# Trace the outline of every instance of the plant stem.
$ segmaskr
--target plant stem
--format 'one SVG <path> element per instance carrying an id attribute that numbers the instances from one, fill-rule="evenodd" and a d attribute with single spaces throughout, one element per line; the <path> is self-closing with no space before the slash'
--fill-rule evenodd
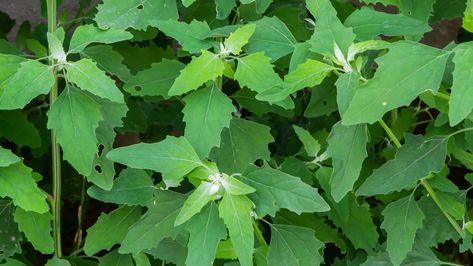
<path id="1" fill-rule="evenodd" d="M 53 190 L 53 195 L 54 199 L 53 204 L 53 233 L 55 256 L 59 258 L 62 257 L 61 232 L 61 161 L 59 144 L 57 143 L 55 130 L 51 130 L 52 161 L 52 168 Z M 57 5 L 56 0 L 47 0 L 48 32 L 53 33 L 55 32 L 57 23 Z M 58 80 L 56 70 L 54 67 L 53 72 L 55 79 L 55 81 L 49 96 L 51 105 L 55 102 L 58 96 Z M 51 66 L 55 64 L 55 60 L 51 59 L 48 61 Z"/>
<path id="2" fill-rule="evenodd" d="M 260 229 L 258 226 L 258 225 L 254 220 L 253 222 L 253 226 L 256 236 L 257 239 L 260 244 L 264 246 L 268 247 L 268 244 L 266 242 Z"/>
<path id="3" fill-rule="evenodd" d="M 428 176 L 423 178 L 421 181 L 422 186 L 426 189 L 428 193 L 446 218 L 462 238 L 466 237 L 463 231 L 456 221 L 447 213 L 442 204 L 436 193 L 430 185 L 426 178 L 427 178 L 431 175 Z M 402 146 L 400 142 L 389 127 L 386 124 L 383 120 L 379 120 L 378 122 L 379 122 L 386 132 L 392 141 L 396 146 L 398 149 Z M 472 254 L 473 252 L 473 247 L 470 246 L 469 249 Z"/>

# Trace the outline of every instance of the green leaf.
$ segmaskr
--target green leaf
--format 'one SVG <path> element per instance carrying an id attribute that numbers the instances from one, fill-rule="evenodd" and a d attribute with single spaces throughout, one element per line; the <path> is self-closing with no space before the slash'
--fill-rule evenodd
<path id="1" fill-rule="evenodd" d="M 113 161 L 138 169 L 149 169 L 163 174 L 163 179 L 168 187 L 177 186 L 182 180 L 184 175 L 188 173 L 198 166 L 204 166 L 188 141 L 183 137 L 178 138 L 169 136 L 161 142 L 150 144 L 146 143 L 142 143 L 120 148 L 113 150 L 107 154 L 107 158 Z"/>
<path id="2" fill-rule="evenodd" d="M 182 3 L 186 8 L 192 5 L 196 0 L 182 0 Z"/>
<path id="3" fill-rule="evenodd" d="M 166 99 L 169 98 L 168 92 L 175 80 L 180 75 L 180 71 L 186 66 L 177 60 L 163 59 L 161 62 L 152 64 L 150 68 L 139 72 L 127 81 L 123 88 L 127 92 L 134 96 L 161 96 Z"/>
<path id="4" fill-rule="evenodd" d="M 151 23 L 168 36 L 178 41 L 182 48 L 182 49 L 191 53 L 197 53 L 207 49 L 211 47 L 211 42 L 205 40 L 210 32 L 211 31 L 207 23 L 203 21 L 194 20 L 189 24 L 175 20 L 156 20 Z"/>
<path id="5" fill-rule="evenodd" d="M 193 217 L 186 226 L 186 230 L 188 230 L 190 234 L 188 246 L 188 253 L 185 264 L 190 266 L 213 265 L 213 263 L 219 242 L 227 237 L 227 233 L 225 225 L 219 217 L 217 206 L 213 203 L 210 203 L 198 214 Z"/>
<path id="6" fill-rule="evenodd" d="M 110 265 L 119 266 L 127 266 L 134 265 L 133 263 L 132 256 L 129 254 L 120 254 L 117 250 L 113 250 L 113 251 L 100 258 L 98 266 L 106 266 Z"/>
<path id="7" fill-rule="evenodd" d="M 246 86 L 250 89 L 256 92 L 261 93 L 271 89 L 275 87 L 282 87 L 283 83 L 279 75 L 275 72 L 271 63 L 271 59 L 262 52 L 258 52 L 238 59 L 238 66 L 234 76 L 242 88 Z"/>
<path id="8" fill-rule="evenodd" d="M 425 23 L 428 23 L 433 10 L 433 6 L 436 0 L 426 0 L 422 1 L 410 0 L 399 0 L 400 3 L 399 8 L 400 13 L 404 15 L 408 16 L 421 21 Z M 417 39 L 422 37 L 422 34 L 419 34 L 419 36 L 413 36 Z"/>
<path id="9" fill-rule="evenodd" d="M 76 28 L 71 38 L 68 53 L 78 53 L 84 50 L 89 44 L 94 43 L 103 43 L 108 44 L 130 39 L 134 36 L 130 33 L 119 29 L 110 29 L 106 30 L 100 29 L 91 24 L 85 24 L 87 25 L 82 25 Z"/>
<path id="10" fill-rule="evenodd" d="M 323 243 L 315 237 L 315 231 L 309 228 L 291 225 L 275 224 L 271 224 L 271 240 L 267 257 L 268 265 L 319 265 L 324 261 L 323 257 L 319 254 L 319 250 L 324 247 Z"/>
<path id="11" fill-rule="evenodd" d="M 5 149 L 2 147 L 0 147 L 0 167 L 7 167 L 13 164 L 20 162 L 21 159 L 9 150 Z"/>
<path id="12" fill-rule="evenodd" d="M 63 150 L 64 155 L 64 159 L 68 161 L 81 174 L 87 176 L 92 172 L 94 158 L 98 150 L 96 133 L 95 131 L 103 117 L 100 111 L 101 105 L 90 96 L 74 87 L 67 87 L 61 94 L 51 107 L 48 113 L 48 128 L 55 130 L 58 142 Z"/>
<path id="13" fill-rule="evenodd" d="M 13 142 L 20 146 L 24 145 L 29 146 L 33 148 L 39 148 L 41 145 L 41 139 L 40 134 L 38 130 L 28 119 L 24 112 L 20 110 L 10 110 L 6 111 L 0 111 L 0 136 L 4 137 L 8 140 Z"/>
<path id="14" fill-rule="evenodd" d="M 185 114 L 183 120 L 186 124 L 184 135 L 193 146 L 200 158 L 206 158 L 212 148 L 220 146 L 220 136 L 223 129 L 229 127 L 232 117 L 232 113 L 236 111 L 231 100 L 214 85 L 214 86 L 198 90 L 190 94 L 183 99 L 186 104 L 182 111 Z"/>
<path id="15" fill-rule="evenodd" d="M 248 165 L 259 159 L 269 160 L 270 156 L 270 152 L 267 145 L 275 140 L 270 133 L 270 128 L 266 126 L 248 120 L 233 118 L 230 123 L 230 127 L 223 130 L 221 137 L 221 143 L 219 148 L 215 150 L 215 156 L 218 167 L 220 171 L 229 174 L 238 173 L 242 173 Z"/>
<path id="16" fill-rule="evenodd" d="M 455 126 L 468 116 L 473 109 L 473 91 L 470 85 L 473 81 L 473 70 L 468 66 L 473 59 L 473 42 L 467 42 L 455 47 L 453 61 L 455 64 L 455 68 L 453 72 L 453 84 L 452 86 L 449 104 L 449 120 L 451 126 Z"/>
<path id="17" fill-rule="evenodd" d="M 45 266 L 70 266 L 72 265 L 68 261 L 64 259 L 60 259 L 56 257 L 52 257 L 54 258 L 49 259 L 46 264 Z"/>
<path id="18" fill-rule="evenodd" d="M 436 136 L 426 139 L 421 136 L 405 134 L 405 143 L 401 148 L 397 150 L 395 158 L 374 171 L 365 181 L 356 192 L 357 195 L 367 195 L 385 194 L 411 187 L 419 180 L 424 177 L 433 172 L 440 172 L 444 166 L 446 155 L 446 147 L 448 138 L 444 136 Z"/>
<path id="19" fill-rule="evenodd" d="M 81 56 L 87 58 L 91 59 L 96 62 L 98 67 L 108 73 L 116 76 L 123 81 L 127 81 L 131 78 L 131 74 L 129 69 L 123 64 L 124 58 L 121 54 L 114 50 L 112 46 L 106 45 L 95 45 L 86 48 L 80 52 Z"/>
<path id="20" fill-rule="evenodd" d="M 362 0 L 360 1 L 367 4 L 371 4 L 380 3 L 385 6 L 391 5 L 395 6 L 399 6 L 400 4 L 400 0 Z"/>
<path id="21" fill-rule="evenodd" d="M 95 186 L 90 187 L 87 191 L 87 194 L 93 198 L 104 202 L 118 204 L 123 204 L 131 206 L 138 205 L 144 206 L 145 205 L 152 200 L 153 194 L 155 187 L 151 178 L 144 170 L 139 170 L 131 168 L 127 168 L 121 172 L 118 178 L 114 180 L 112 189 L 108 191 Z"/>
<path id="22" fill-rule="evenodd" d="M 355 11 L 345 20 L 345 25 L 352 28 L 358 39 L 366 40 L 374 38 L 380 35 L 391 36 L 398 36 L 421 35 L 431 30 L 431 27 L 425 22 L 400 14 L 392 14 L 383 12 L 379 12 L 370 8 L 362 8 Z"/>
<path id="23" fill-rule="evenodd" d="M 310 157 L 315 158 L 320 151 L 320 145 L 318 141 L 306 130 L 298 126 L 294 125 L 292 127 L 296 133 L 297 136 L 302 143 L 302 147 L 303 146 L 305 151 Z"/>
<path id="24" fill-rule="evenodd" d="M 364 160 L 368 155 L 366 150 L 366 146 L 368 142 L 368 130 L 365 124 L 349 126 L 344 126 L 339 122 L 334 125 L 328 139 L 328 144 L 327 153 L 332 157 L 333 171 L 330 181 L 332 198 L 337 202 L 341 201 L 348 192 L 352 190 L 355 183 L 359 176 Z"/>
<path id="25" fill-rule="evenodd" d="M 450 53 L 448 52 L 417 43 L 405 41 L 401 41 L 390 45 L 389 52 L 385 55 L 376 60 L 379 66 L 374 77 L 357 90 L 343 118 L 343 124 L 348 125 L 363 123 L 373 123 L 382 118 L 385 113 L 400 106 L 407 105 L 420 94 L 425 91 L 429 90 L 436 92 L 441 82 L 447 59 Z"/>
<path id="26" fill-rule="evenodd" d="M 264 52 L 266 56 L 270 57 L 273 62 L 280 58 L 289 54 L 294 50 L 294 47 L 297 42 L 293 35 L 284 23 L 276 17 L 263 17 L 262 19 L 255 21 L 256 29 L 249 42 L 245 47 L 245 52 L 250 53 Z"/>
<path id="27" fill-rule="evenodd" d="M 466 7 L 463 15 L 462 26 L 465 29 L 470 32 L 473 32 L 473 1 L 471 0 L 467 0 L 466 3 Z"/>
<path id="28" fill-rule="evenodd" d="M 252 265 L 254 242 L 254 233 L 252 224 L 253 222 L 251 215 L 253 204 L 246 196 L 240 195 L 233 195 L 226 193 L 225 194 L 219 206 L 219 212 L 220 216 L 224 221 L 229 231 L 230 238 L 232 242 L 240 263 L 243 266 L 248 266 Z"/>
<path id="29" fill-rule="evenodd" d="M 199 186 L 191 193 L 184 203 L 175 221 L 175 226 L 178 226 L 186 222 L 196 214 L 200 212 L 200 210 L 216 197 L 215 185 L 209 182 L 201 182 Z"/>
<path id="30" fill-rule="evenodd" d="M 45 200 L 46 198 L 45 194 L 40 190 L 32 176 L 32 170 L 26 166 L 22 162 L 18 162 L 7 167 L 0 167 L 0 197 L 8 197 L 12 199 L 14 204 L 26 211 L 31 211 L 39 213 L 44 213 L 48 211 L 49 207 Z"/>
<path id="31" fill-rule="evenodd" d="M 122 118 L 125 117 L 128 110 L 126 104 L 122 104 L 116 103 L 96 97 L 95 98 L 101 105 L 101 111 L 104 119 L 99 122 L 99 126 L 96 130 L 99 152 L 97 152 L 94 161 L 94 169 L 91 174 L 87 176 L 87 180 L 93 183 L 99 187 L 106 190 L 110 190 L 112 187 L 115 174 L 114 162 L 107 159 L 105 155 L 112 149 L 115 142 L 116 135 L 115 128 L 123 126 Z"/>
<path id="32" fill-rule="evenodd" d="M 318 61 L 310 59 L 308 59 L 305 63 L 299 64 L 296 69 L 290 72 L 285 76 L 284 80 L 286 87 L 287 85 L 286 95 L 289 95 L 300 90 L 304 88 L 310 88 L 320 84 L 331 71 L 335 69 L 334 67 Z"/>
<path id="33" fill-rule="evenodd" d="M 62 64 L 66 59 L 66 55 L 63 46 L 64 35 L 65 33 L 63 28 L 60 28 L 53 33 L 47 32 L 47 36 L 48 46 L 50 54 L 53 59 L 60 60 Z"/>
<path id="34" fill-rule="evenodd" d="M 122 254 L 128 253 L 137 254 L 144 250 L 145 250 L 157 247 L 161 240 L 172 235 L 180 229 L 174 227 L 174 222 L 179 212 L 184 201 L 183 195 L 169 191 L 160 191 L 155 198 L 155 202 L 151 205 L 150 205 L 148 210 L 140 219 L 140 220 L 130 227 L 126 236 L 122 243 L 120 250 Z"/>
<path id="35" fill-rule="evenodd" d="M 54 78 L 52 70 L 49 66 L 45 65 L 34 60 L 29 60 L 21 62 L 17 71 L 0 85 L 0 109 L 6 109 L 10 110 L 15 109 L 21 109 L 37 96 L 43 94 L 47 94 L 50 90 L 54 83 Z"/>
<path id="36" fill-rule="evenodd" d="M 92 256 L 102 250 L 106 250 L 108 251 L 116 244 L 122 243 L 131 225 L 132 225 L 141 217 L 141 209 L 138 207 L 132 207 L 122 206 L 107 214 L 102 213 L 94 225 L 88 228 L 84 246 L 84 251 L 88 256 Z"/>
<path id="37" fill-rule="evenodd" d="M 145 30 L 148 26 L 152 25 L 152 20 L 160 19 L 163 20 L 172 19 L 177 20 L 178 18 L 177 5 L 175 0 L 132 0 L 128 1 L 114 0 L 104 0 L 103 3 L 97 6 L 97 13 L 95 17 L 95 20 L 100 28 L 105 29 L 111 28 L 120 29 L 134 28 L 140 30 Z"/>
<path id="38" fill-rule="evenodd" d="M 242 47 L 246 45 L 256 29 L 256 24 L 248 24 L 239 28 L 235 31 L 231 33 L 229 37 L 226 39 L 224 43 L 225 51 L 230 53 L 236 55 L 240 54 Z"/>
<path id="39" fill-rule="evenodd" d="M 315 30 L 309 42 L 312 45 L 311 50 L 317 53 L 334 58 L 336 58 L 340 61 L 342 56 L 346 62 L 348 51 L 355 38 L 355 36 L 352 29 L 344 26 L 337 17 L 337 12 L 333 7 L 330 0 L 306 0 L 307 8 L 316 20 Z"/>
<path id="40" fill-rule="evenodd" d="M 382 214 L 384 218 L 383 222 L 381 226 L 387 233 L 387 251 L 391 260 L 394 265 L 400 265 L 402 261 L 406 258 L 407 254 L 412 250 L 416 233 L 418 229 L 422 228 L 424 216 L 421 210 L 417 204 L 413 195 L 411 195 L 400 199 L 387 205 L 383 211 Z"/>
<path id="41" fill-rule="evenodd" d="M 331 208 L 318 193 L 316 189 L 305 183 L 298 178 L 267 166 L 260 168 L 253 166 L 246 171 L 241 177 L 243 181 L 256 189 L 255 193 L 248 195 L 256 205 L 256 211 L 259 217 L 263 217 L 268 214 L 274 217 L 277 211 L 281 208 L 288 209 L 298 214 L 306 212 L 326 212 Z"/>
<path id="42" fill-rule="evenodd" d="M 356 92 L 361 76 L 358 72 L 346 72 L 339 77 L 335 83 L 337 92 L 337 103 L 339 112 L 342 117 L 348 108 L 351 101 Z"/>
<path id="43" fill-rule="evenodd" d="M 210 80 L 214 80 L 219 77 L 223 75 L 224 64 L 221 58 L 217 55 L 207 51 L 202 51 L 202 54 L 198 57 L 193 57 L 191 62 L 182 70 L 180 74 L 175 81 L 169 91 L 170 96 L 180 95 L 196 89 L 206 82 Z"/>
<path id="44" fill-rule="evenodd" d="M 30 211 L 26 211 L 21 208 L 16 208 L 14 216 L 15 221 L 18 223 L 19 230 L 24 233 L 29 242 L 32 244 L 35 249 L 44 254 L 50 254 L 54 252 L 54 243 L 51 233 L 52 229 L 51 225 L 52 219 L 52 215 L 48 212 L 41 214 L 34 212 Z"/>
<path id="45" fill-rule="evenodd" d="M 221 185 L 225 188 L 226 193 L 233 195 L 244 195 L 249 194 L 255 192 L 254 188 L 250 186 L 231 176 L 228 176 L 224 174 L 220 177 L 220 181 Z"/>
<path id="46" fill-rule="evenodd" d="M 1 54 L 0 55 L 0 87 L 12 76 L 15 74 L 20 66 L 20 63 L 26 61 L 23 57 L 13 55 Z"/>
<path id="47" fill-rule="evenodd" d="M 107 99 L 113 102 L 122 103 L 124 102 L 123 95 L 117 87 L 114 80 L 109 77 L 101 70 L 97 66 L 92 60 L 88 59 L 81 59 L 79 61 L 67 64 L 67 71 L 66 76 L 69 82 L 75 83 L 78 87 L 102 98 Z"/>
<path id="48" fill-rule="evenodd" d="M 17 222 L 16 224 L 14 220 L 14 216 L 15 208 L 10 200 L 5 200 L 0 198 L 0 243 L 3 243 L 0 246 L 0 260 L 2 260 L 17 253 L 21 253 L 21 247 L 20 243 L 22 240 L 22 234 L 19 232 Z"/>
<path id="49" fill-rule="evenodd" d="M 236 7 L 236 3 L 235 0 L 215 0 L 216 7 L 216 11 L 217 13 L 216 18 L 220 20 L 226 19 L 230 14 L 233 8 Z"/>

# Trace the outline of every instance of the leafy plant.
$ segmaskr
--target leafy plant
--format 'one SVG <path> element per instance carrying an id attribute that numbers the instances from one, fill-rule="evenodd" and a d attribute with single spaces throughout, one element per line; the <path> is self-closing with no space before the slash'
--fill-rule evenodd
<path id="1" fill-rule="evenodd" d="M 105 0 L 93 7 L 89 1 L 82 1 L 74 20 L 66 20 L 67 14 L 57 17 L 57 1 L 46 0 L 47 26 L 20 30 L 16 43 L 0 40 L 0 241 L 0 265 L 303 265 L 465 265 L 471 263 L 473 231 L 470 189 L 473 185 L 473 116 L 472 63 L 473 1 L 422 0 L 366 0 L 362 1 L 298 0 L 181 0 Z M 462 18 L 462 30 L 444 47 L 429 40 L 437 26 L 452 18 Z M 8 23 L 3 35 L 11 29 Z"/>

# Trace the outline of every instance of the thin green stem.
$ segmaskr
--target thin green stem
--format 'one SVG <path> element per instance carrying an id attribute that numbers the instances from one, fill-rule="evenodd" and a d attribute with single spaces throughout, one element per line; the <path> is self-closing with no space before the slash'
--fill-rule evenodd
<path id="1" fill-rule="evenodd" d="M 258 225 L 254 220 L 253 222 L 253 226 L 256 236 L 257 239 L 260 244 L 264 246 L 268 247 L 268 245 L 265 239 L 264 238 L 262 233 Z"/>
<path id="2" fill-rule="evenodd" d="M 55 252 L 55 256 L 59 258 L 62 257 L 61 230 L 61 164 L 60 149 L 56 139 L 56 133 L 53 129 L 51 132 L 52 158 L 52 168 L 53 190 L 54 203 L 52 212 L 53 214 L 53 235 Z M 57 5 L 56 0 L 47 0 L 48 32 L 52 33 L 56 30 L 57 22 Z M 55 102 L 58 96 L 58 81 L 56 69 L 52 68 L 55 79 L 54 84 L 49 95 L 51 105 Z M 49 65 L 54 66 L 56 62 L 50 58 Z"/>
<path id="3" fill-rule="evenodd" d="M 397 148 L 400 148 L 402 146 L 400 142 L 397 138 L 394 133 L 389 127 L 383 120 L 380 120 L 378 121 L 388 135 L 392 142 L 394 143 Z"/>
<path id="4" fill-rule="evenodd" d="M 452 226 L 458 233 L 463 239 L 465 236 L 464 232 L 458 224 L 446 211 L 436 193 L 430 185 L 428 181 L 426 180 L 431 176 L 429 175 L 425 177 L 421 180 L 421 182 L 422 186 L 426 189 L 428 193 L 431 197 L 435 203 L 442 212 L 444 216 L 445 216 Z M 393 142 L 396 146 L 398 149 L 402 146 L 400 142 L 389 127 L 386 124 L 383 120 L 381 120 L 377 122 L 379 122 Z M 473 247 L 470 246 L 469 249 L 472 254 L 473 252 Z M 473 130 L 473 128 L 468 128 L 468 130 Z M 461 132 L 467 131 L 467 129 L 466 129 Z"/>
<path id="5" fill-rule="evenodd" d="M 398 119 L 398 111 L 397 109 L 393 109 L 391 112 L 391 126 L 393 127 L 396 123 Z"/>
<path id="6" fill-rule="evenodd" d="M 436 96 L 447 101 L 451 100 L 450 99 L 450 95 L 446 94 L 447 93 L 438 92 L 434 95 Z"/>

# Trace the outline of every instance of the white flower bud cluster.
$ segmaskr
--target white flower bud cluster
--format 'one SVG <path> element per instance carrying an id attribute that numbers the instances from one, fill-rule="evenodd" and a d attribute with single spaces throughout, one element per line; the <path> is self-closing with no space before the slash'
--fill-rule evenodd
<path id="1" fill-rule="evenodd" d="M 212 195 L 216 194 L 220 189 L 221 185 L 222 177 L 223 179 L 223 174 L 219 173 L 215 173 L 208 176 L 208 179 L 211 181 L 212 185 L 212 186 L 209 192 Z"/>

